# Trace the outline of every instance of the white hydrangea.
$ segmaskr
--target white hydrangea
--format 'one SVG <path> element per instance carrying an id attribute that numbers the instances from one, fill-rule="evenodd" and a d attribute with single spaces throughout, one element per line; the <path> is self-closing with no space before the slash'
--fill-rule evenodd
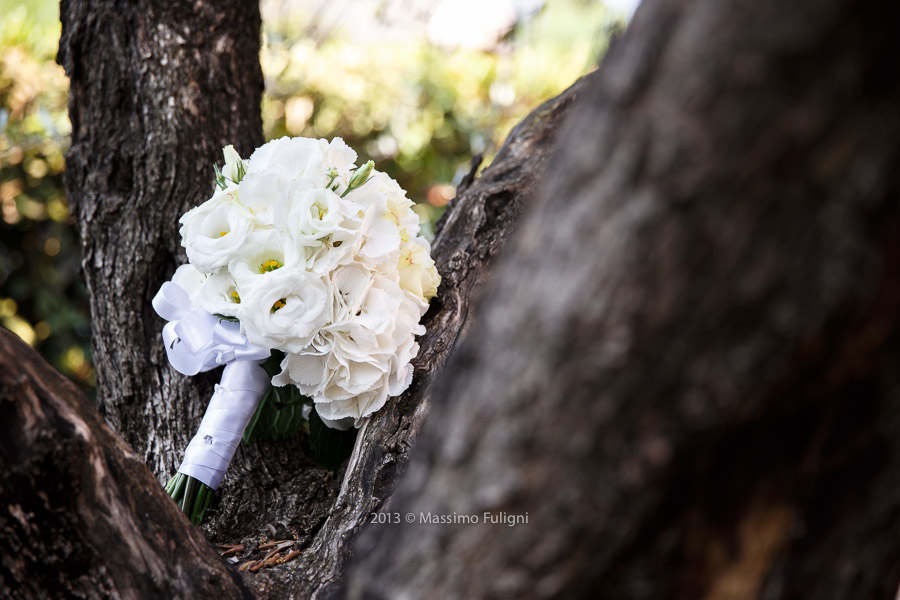
<path id="1" fill-rule="evenodd" d="M 331 141 L 286 137 L 266 143 L 244 161 L 230 146 L 225 149 L 225 165 L 217 179 L 220 187 L 211 199 L 182 216 L 181 232 L 190 264 L 180 267 L 172 279 L 187 291 L 193 303 L 209 313 L 238 318 L 241 330 L 252 344 L 285 352 L 281 373 L 273 377 L 273 385 L 294 385 L 314 400 L 315 408 L 325 423 L 338 429 L 356 425 L 410 385 L 413 371 L 411 361 L 419 350 L 414 337 L 425 332 L 419 322 L 440 282 L 427 241 L 419 235 L 419 219 L 405 193 L 393 179 L 366 166 L 356 169 L 357 154 L 338 137 Z"/>

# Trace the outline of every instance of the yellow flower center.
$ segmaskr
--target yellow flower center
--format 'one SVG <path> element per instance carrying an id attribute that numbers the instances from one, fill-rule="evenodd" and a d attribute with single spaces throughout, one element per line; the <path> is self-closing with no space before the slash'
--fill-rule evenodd
<path id="1" fill-rule="evenodd" d="M 270 259 L 260 264 L 260 273 L 270 272 L 275 270 L 283 266 L 281 263 L 274 259 Z"/>
<path id="2" fill-rule="evenodd" d="M 223 237 L 229 233 L 228 231 L 221 231 L 220 233 L 220 237 Z"/>
<path id="3" fill-rule="evenodd" d="M 237 291 L 232 291 L 230 295 L 232 299 L 234 302 L 239 304 L 241 302 L 240 297 Z"/>
<path id="4" fill-rule="evenodd" d="M 273 313 L 282 308 L 286 305 L 286 300 L 287 299 L 284 298 L 277 300 L 272 307 L 271 312 Z"/>

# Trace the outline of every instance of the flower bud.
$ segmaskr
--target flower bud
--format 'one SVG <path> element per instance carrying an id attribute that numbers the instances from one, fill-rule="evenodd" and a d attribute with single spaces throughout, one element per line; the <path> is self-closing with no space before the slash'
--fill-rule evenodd
<path id="1" fill-rule="evenodd" d="M 351 191 L 360 187 L 365 184 L 372 172 L 374 167 L 373 161 L 369 160 L 355 171 L 349 182 L 347 192 Z"/>
<path id="2" fill-rule="evenodd" d="M 225 160 L 225 165 L 222 171 L 223 175 L 235 183 L 240 183 L 246 173 L 246 165 L 232 145 L 229 145 L 222 149 Z"/>

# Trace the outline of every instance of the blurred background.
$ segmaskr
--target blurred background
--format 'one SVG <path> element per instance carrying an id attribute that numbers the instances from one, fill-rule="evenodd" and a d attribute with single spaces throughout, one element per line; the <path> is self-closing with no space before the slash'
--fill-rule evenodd
<path id="1" fill-rule="evenodd" d="M 468 169 L 472 155 L 483 154 L 485 168 L 512 127 L 542 102 L 556 95 L 597 64 L 612 35 L 623 28 L 639 0 L 262 0 L 263 44 L 260 57 L 267 85 L 262 107 L 266 140 L 286 135 L 331 138 L 339 135 L 360 154 L 360 162 L 371 159 L 406 189 L 429 232 Z M 80 252 L 76 227 L 61 182 L 70 128 L 66 112 L 68 81 L 55 59 L 60 32 L 57 0 L 0 0 L 0 319 L 0 323 L 39 350 L 44 357 L 92 397 L 95 378 L 90 355 L 90 322 L 86 291 L 80 275 Z"/>

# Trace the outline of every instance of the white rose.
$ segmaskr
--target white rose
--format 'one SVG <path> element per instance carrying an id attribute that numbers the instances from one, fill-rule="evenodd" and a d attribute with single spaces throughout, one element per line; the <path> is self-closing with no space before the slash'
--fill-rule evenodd
<path id="1" fill-rule="evenodd" d="M 184 214 L 179 221 L 183 224 L 180 231 L 189 261 L 199 270 L 205 273 L 210 273 L 226 265 L 241 252 L 243 246 L 249 235 L 257 225 L 251 214 L 235 200 L 233 190 L 217 192 L 211 199 Z"/>
<path id="2" fill-rule="evenodd" d="M 399 263 L 400 286 L 426 302 L 437 295 L 437 289 L 441 280 L 427 246 L 427 242 L 419 237 L 415 241 L 406 242 L 401 248 Z"/>
<path id="3" fill-rule="evenodd" d="M 241 330 L 252 344 L 268 348 L 277 348 L 289 353 L 296 353 L 306 347 L 319 330 L 330 318 L 331 300 L 329 291 L 322 278 L 300 269 L 284 267 L 267 273 L 263 276 L 251 280 L 239 281 L 240 302 L 236 317 L 241 321 Z"/>

